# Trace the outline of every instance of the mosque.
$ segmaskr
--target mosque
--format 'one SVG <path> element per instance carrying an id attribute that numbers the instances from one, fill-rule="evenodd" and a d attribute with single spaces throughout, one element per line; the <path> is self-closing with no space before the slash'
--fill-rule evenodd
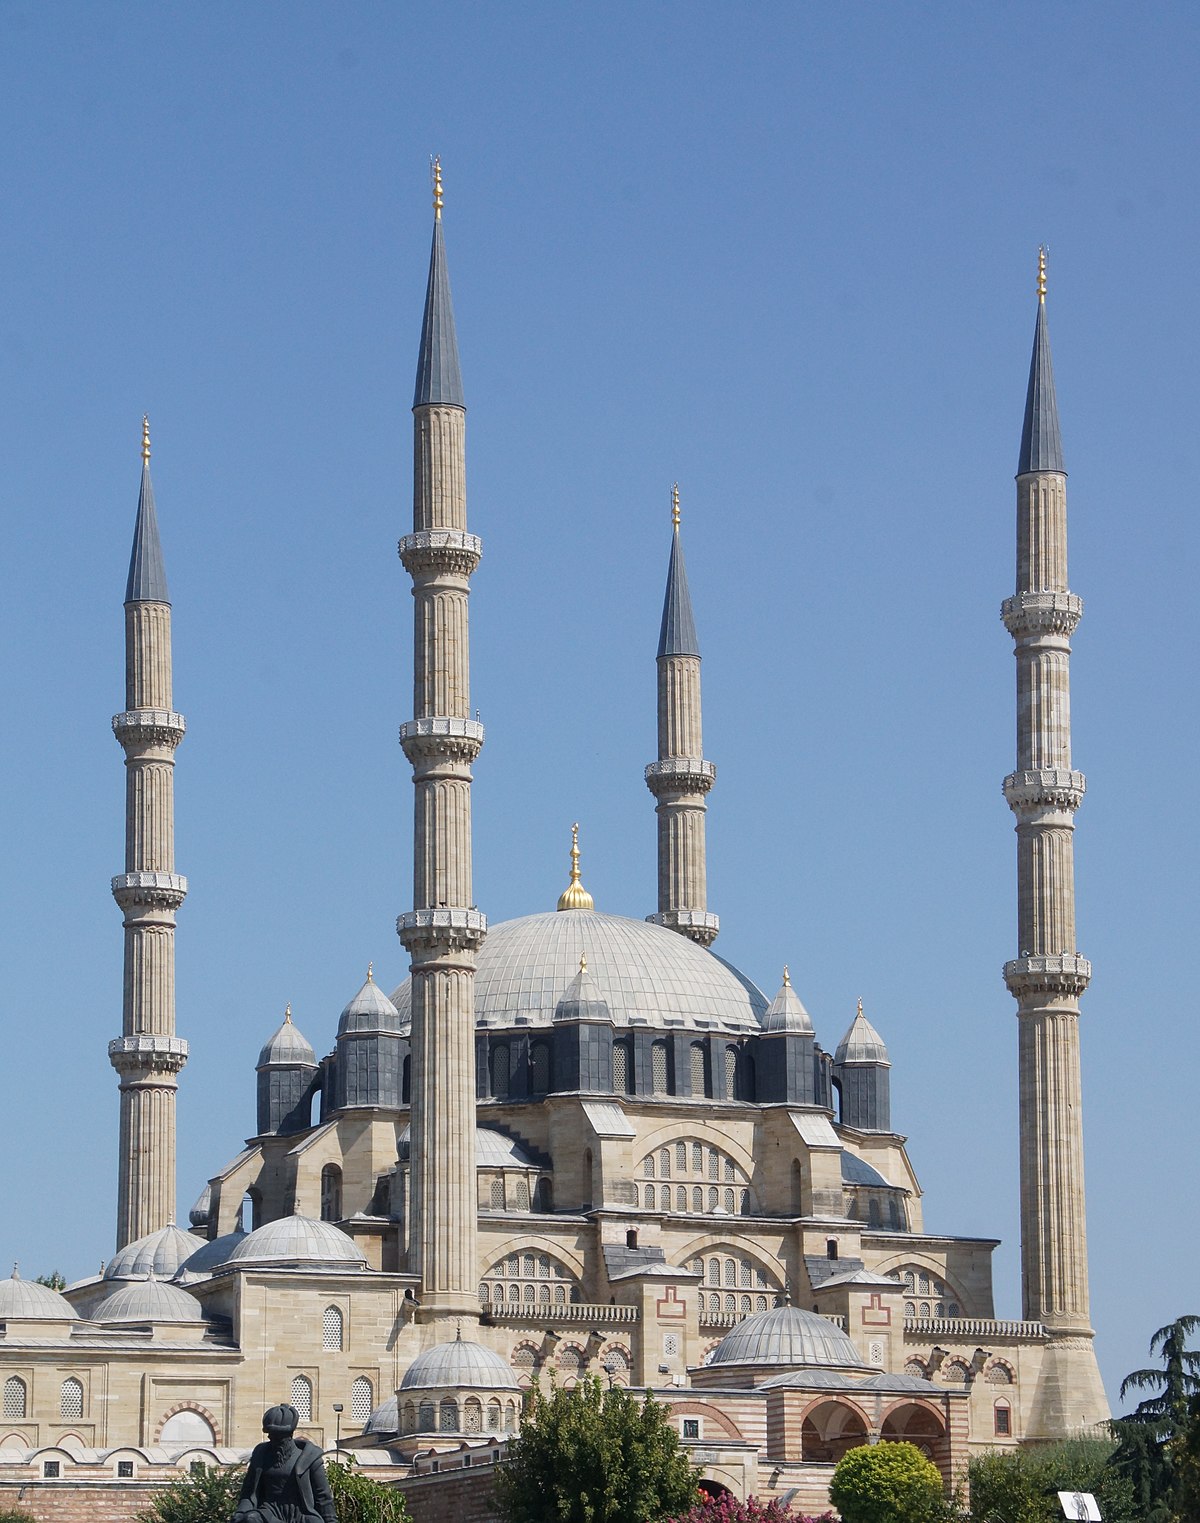
<path id="1" fill-rule="evenodd" d="M 1072 830 L 1085 782 L 1070 757 L 1068 642 L 1083 609 L 1066 580 L 1066 496 L 1040 264 L 1034 343 L 1017 474 L 1017 583 L 1001 612 L 1018 657 L 1018 756 L 1003 786 L 1017 823 L 1019 952 L 1003 969 L 1019 1018 L 1023 1320 L 995 1319 L 990 1261 L 996 1242 L 927 1229 L 919 1184 L 891 1110 L 888 1048 L 863 1009 L 824 1046 L 786 972 L 773 998 L 711 950 L 720 928 L 706 893 L 705 810 L 717 772 L 702 748 L 701 657 L 676 502 L 658 647 L 658 754 L 645 769 L 658 820 L 658 910 L 642 920 L 597 910 L 584 885 L 577 838 L 558 907 L 490 927 L 472 892 L 472 772 L 485 738 L 469 699 L 468 602 L 482 547 L 466 521 L 464 401 L 445 248 L 440 171 L 414 400 L 414 514 L 398 549 L 414 593 L 414 709 L 400 730 L 415 789 L 414 899 L 397 923 L 412 975 L 389 994 L 369 975 L 316 1048 L 287 1015 L 259 1053 L 254 1136 L 210 1177 L 184 1228 L 175 1223 L 175 1099 L 188 1045 L 174 1030 L 174 934 L 188 886 L 174 862 L 172 771 L 186 725 L 172 695 L 171 610 L 144 429 L 140 494 L 126 596 L 126 703 L 112 723 L 126 760 L 126 862 L 112 885 L 125 933 L 123 1031 L 108 1045 L 120 1092 L 118 1250 L 100 1275 L 58 1291 L 17 1278 L 0 1282 L 0 1488 L 143 1482 L 201 1463 L 245 1457 L 268 1403 L 290 1400 L 307 1435 L 396 1477 L 425 1477 L 498 1459 L 520 1422 L 522 1392 L 537 1377 L 654 1388 L 711 1486 L 824 1506 L 832 1464 L 852 1445 L 909 1437 L 952 1479 L 973 1451 L 1078 1432 L 1108 1416 L 1088 1314 L 1077 1005 L 1091 968 L 1075 949 Z"/>

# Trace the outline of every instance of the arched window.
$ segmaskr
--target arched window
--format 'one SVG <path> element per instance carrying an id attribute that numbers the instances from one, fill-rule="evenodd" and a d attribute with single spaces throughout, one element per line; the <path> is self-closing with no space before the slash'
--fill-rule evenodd
<path id="1" fill-rule="evenodd" d="M 476 1397 L 468 1397 L 464 1402 L 464 1431 L 468 1433 L 481 1433 L 483 1428 L 483 1411 L 481 1401 Z"/>
<path id="2" fill-rule="evenodd" d="M 1009 1404 L 1006 1400 L 998 1400 L 994 1406 L 994 1432 L 996 1436 L 1002 1436 L 1006 1437 L 1011 1435 L 1011 1410 Z"/>
<path id="3" fill-rule="evenodd" d="M 613 1091 L 618 1094 L 633 1093 L 632 1077 L 633 1071 L 629 1042 L 625 1040 L 616 1040 L 613 1045 Z"/>
<path id="4" fill-rule="evenodd" d="M 660 1177 L 664 1179 L 670 1179 L 671 1175 L 671 1156 L 669 1148 L 664 1147 L 660 1151 L 659 1161 L 660 1169 Z"/>
<path id="5" fill-rule="evenodd" d="M 692 1198 L 691 1202 L 693 1212 L 702 1212 L 703 1208 L 703 1188 L 695 1185 L 692 1189 Z"/>
<path id="6" fill-rule="evenodd" d="M 490 1181 L 489 1198 L 491 1209 L 503 1210 L 505 1206 L 505 1195 L 503 1177 L 495 1177 Z"/>
<path id="7" fill-rule="evenodd" d="M 986 1384 L 997 1385 L 1009 1385 L 1013 1383 L 1013 1378 L 1011 1369 L 1003 1363 L 997 1361 L 988 1367 L 985 1377 Z"/>
<path id="8" fill-rule="evenodd" d="M 312 1419 L 312 1397 L 313 1391 L 312 1384 L 308 1377 L 301 1374 L 293 1378 L 291 1388 L 291 1405 L 295 1408 L 300 1423 L 309 1423 Z"/>
<path id="9" fill-rule="evenodd" d="M 488 1402 L 487 1413 L 487 1428 L 489 1432 L 496 1432 L 500 1430 L 501 1424 L 501 1407 L 498 1400 L 493 1399 Z"/>
<path id="10" fill-rule="evenodd" d="M 22 1420 L 27 1416 L 27 1389 L 24 1381 L 19 1376 L 11 1376 L 5 1382 L 3 1392 L 3 1402 L 2 1413 L 4 1418 Z"/>
<path id="11" fill-rule="evenodd" d="M 69 1377 L 60 1384 L 60 1419 L 70 1421 L 83 1419 L 84 1388 L 81 1381 L 74 1377 Z"/>
<path id="12" fill-rule="evenodd" d="M 411 1057 L 407 1055 L 403 1058 L 402 1071 L 401 1098 L 402 1105 L 409 1105 L 411 1101 Z"/>
<path id="13" fill-rule="evenodd" d="M 331 1222 L 340 1220 L 342 1216 L 342 1176 L 340 1168 L 335 1164 L 330 1163 L 324 1166 L 321 1173 L 321 1220 Z"/>
<path id="14" fill-rule="evenodd" d="M 441 1432 L 457 1432 L 459 1424 L 457 1403 L 453 1398 L 447 1397 L 440 1402 L 439 1427 Z"/>
<path id="15" fill-rule="evenodd" d="M 690 1083 L 692 1096 L 712 1097 L 711 1073 L 706 1044 L 702 1042 L 692 1042 L 689 1049 L 690 1065 Z"/>
<path id="16" fill-rule="evenodd" d="M 666 1041 L 657 1040 L 652 1043 L 651 1060 L 651 1069 L 652 1091 L 657 1094 L 671 1093 L 669 1066 L 669 1049 Z"/>
<path id="17" fill-rule="evenodd" d="M 544 1095 L 550 1090 L 550 1045 L 543 1041 L 538 1041 L 531 1045 L 529 1061 L 530 1083 L 530 1092 L 534 1095 Z"/>
<path id="18" fill-rule="evenodd" d="M 874 1195 L 868 1199 L 868 1224 L 870 1228 L 879 1228 L 881 1224 L 881 1214 L 879 1201 Z"/>
<path id="19" fill-rule="evenodd" d="M 435 1428 L 436 1409 L 432 1400 L 424 1400 L 419 1405 L 417 1421 L 418 1431 L 423 1432 L 433 1432 Z"/>
<path id="20" fill-rule="evenodd" d="M 263 1225 L 261 1213 L 262 1206 L 260 1193 L 252 1188 L 245 1193 L 239 1206 L 237 1217 L 237 1230 L 248 1232 L 254 1230 Z"/>
<path id="21" fill-rule="evenodd" d="M 159 1437 L 159 1442 L 166 1445 L 175 1444 L 196 1444 L 210 1446 L 216 1443 L 216 1435 L 211 1424 L 203 1414 L 190 1408 L 186 1408 L 172 1414 L 163 1425 Z"/>
<path id="22" fill-rule="evenodd" d="M 652 1210 L 655 1208 L 655 1190 L 653 1185 L 646 1185 L 644 1191 L 644 1203 L 646 1208 Z"/>
<path id="23" fill-rule="evenodd" d="M 677 1142 L 675 1146 L 675 1166 L 677 1174 L 682 1175 L 686 1173 L 687 1169 L 687 1145 L 683 1142 Z"/>
<path id="24" fill-rule="evenodd" d="M 365 1377 L 357 1377 L 352 1384 L 350 1410 L 352 1422 L 365 1423 L 373 1407 L 373 1391 L 371 1381 Z"/>
<path id="25" fill-rule="evenodd" d="M 523 1175 L 518 1175 L 515 1182 L 515 1206 L 518 1211 L 529 1211 L 530 1205 L 529 1185 L 527 1177 Z"/>
<path id="26" fill-rule="evenodd" d="M 336 1306 L 331 1305 L 324 1309 L 322 1319 L 322 1348 L 327 1351 L 339 1351 L 343 1350 L 344 1324 L 342 1311 Z"/>
<path id="27" fill-rule="evenodd" d="M 417 1429 L 417 1416 L 415 1404 L 409 1401 L 404 1407 L 402 1420 L 403 1424 L 402 1431 L 406 1433 L 414 1433 Z"/>
<path id="28" fill-rule="evenodd" d="M 510 1052 L 507 1044 L 498 1044 L 491 1052 L 491 1092 L 494 1098 L 503 1099 L 509 1096 L 510 1066 Z"/>
<path id="29" fill-rule="evenodd" d="M 756 1078 L 755 1061 L 753 1056 L 747 1048 L 741 1048 L 738 1054 L 738 1065 L 737 1098 L 748 1101 L 754 1100 L 756 1092 Z"/>
<path id="30" fill-rule="evenodd" d="M 549 1177 L 544 1176 L 538 1179 L 536 1195 L 537 1204 L 536 1209 L 542 1213 L 551 1213 L 553 1209 L 552 1196 L 552 1183 Z"/>

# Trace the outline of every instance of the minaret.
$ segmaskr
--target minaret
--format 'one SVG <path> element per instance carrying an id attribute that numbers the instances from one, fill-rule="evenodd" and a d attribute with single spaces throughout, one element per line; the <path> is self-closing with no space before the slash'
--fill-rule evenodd
<path id="1" fill-rule="evenodd" d="M 1045 249 L 1039 252 L 1037 317 L 1017 477 L 1017 577 L 1015 594 L 1003 602 L 1002 619 L 1015 641 L 1017 669 L 1017 770 L 1004 779 L 1005 797 L 1016 818 L 1019 956 L 1004 965 L 1005 982 L 1018 1003 L 1021 1230 L 1024 1317 L 1044 1324 L 1050 1337 L 1025 1431 L 1033 1438 L 1060 1436 L 1109 1417 L 1094 1351 L 1088 1292 L 1079 1043 L 1079 998 L 1090 980 L 1091 966 L 1076 950 L 1073 856 L 1074 815 L 1085 790 L 1085 776 L 1071 767 L 1069 688 L 1070 638 L 1082 614 L 1082 600 L 1069 591 L 1067 578 L 1066 485 L 1045 309 Z"/>
<path id="2" fill-rule="evenodd" d="M 150 446 L 148 419 L 143 419 L 141 488 L 125 600 L 126 664 L 125 711 L 113 717 L 113 731 L 126 753 L 126 871 L 112 879 L 112 892 L 124 915 L 123 1033 L 109 1044 L 109 1058 L 120 1077 L 120 1114 L 117 1249 L 175 1220 L 175 1113 L 177 1076 L 187 1060 L 187 1043 L 175 1035 L 175 914 L 187 893 L 187 880 L 174 871 L 173 755 L 185 731 L 184 717 L 172 708 L 171 610 L 159 538 L 149 464 Z"/>
<path id="3" fill-rule="evenodd" d="M 483 727 L 470 717 L 468 622 L 469 578 L 481 558 L 481 541 L 466 531 L 465 410 L 443 237 L 441 164 L 435 159 L 433 240 L 414 400 L 414 530 L 399 541 L 400 558 L 412 578 L 415 604 L 414 718 L 401 726 L 400 741 L 413 768 L 415 798 L 413 910 L 398 917 L 397 930 L 412 959 L 411 1052 L 411 1123 L 408 1270 L 421 1275 L 420 1318 L 431 1321 L 479 1314 L 474 1134 L 475 1128 L 474 979 L 477 953 L 486 933 L 486 919 L 472 902 L 471 766 L 483 743 Z"/>
<path id="4" fill-rule="evenodd" d="M 657 658 L 658 760 L 646 766 L 646 784 L 655 797 L 658 826 L 658 913 L 647 918 L 707 947 L 716 939 L 720 919 L 706 908 L 706 797 L 715 779 L 715 766 L 702 756 L 700 656 L 680 535 L 679 491 L 677 482 L 672 493 L 673 535 Z"/>

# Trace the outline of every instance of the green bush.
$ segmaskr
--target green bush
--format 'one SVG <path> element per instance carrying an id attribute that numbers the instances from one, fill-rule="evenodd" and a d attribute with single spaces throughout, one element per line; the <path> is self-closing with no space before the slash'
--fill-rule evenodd
<path id="1" fill-rule="evenodd" d="M 175 1481 L 156 1494 L 151 1506 L 136 1515 L 135 1523 L 228 1523 L 236 1509 L 247 1467 L 203 1466 Z M 330 1462 L 326 1468 L 340 1523 L 411 1523 L 403 1495 L 363 1474 L 353 1463 Z M 1 1514 L 0 1523 L 7 1523 Z"/>
<path id="2" fill-rule="evenodd" d="M 32 1514 L 16 1507 L 10 1508 L 0 1507 L 0 1523 L 38 1523 Z"/>
<path id="3" fill-rule="evenodd" d="M 1061 1523 L 1062 1514 L 1057 1495 L 1058 1491 L 1079 1491 L 1095 1494 L 1105 1523 L 1131 1523 L 1141 1515 L 1134 1505 L 1132 1484 L 1109 1463 L 1116 1445 L 1105 1439 L 1080 1438 L 1004 1452 L 996 1451 L 971 1458 L 968 1468 L 972 1520 L 985 1523 L 996 1517 L 1008 1523 Z"/>
<path id="4" fill-rule="evenodd" d="M 403 1493 L 368 1477 L 352 1460 L 348 1463 L 331 1461 L 326 1468 L 339 1523 L 411 1523 Z"/>
<path id="5" fill-rule="evenodd" d="M 882 1442 L 875 1445 L 863 1445 L 850 1449 L 836 1465 L 830 1489 L 830 1499 L 845 1523 L 933 1523 L 948 1516 L 940 1471 L 914 1445 L 902 1442 Z"/>

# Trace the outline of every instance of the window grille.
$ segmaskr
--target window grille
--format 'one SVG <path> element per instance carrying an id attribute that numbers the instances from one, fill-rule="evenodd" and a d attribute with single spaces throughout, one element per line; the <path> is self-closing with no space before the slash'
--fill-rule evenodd
<path id="1" fill-rule="evenodd" d="M 692 1172 L 698 1174 L 703 1173 L 703 1149 L 700 1143 L 693 1143 L 692 1150 Z"/>
<path id="2" fill-rule="evenodd" d="M 327 1306 L 323 1311 L 322 1328 L 323 1349 L 327 1351 L 340 1351 L 343 1347 L 344 1324 L 342 1311 L 336 1306 Z"/>
<path id="3" fill-rule="evenodd" d="M 305 1375 L 298 1375 L 293 1378 L 291 1390 L 291 1405 L 295 1408 L 300 1423 L 311 1423 L 312 1411 L 312 1383 Z"/>
<path id="4" fill-rule="evenodd" d="M 520 1211 L 530 1211 L 530 1200 L 528 1179 L 524 1176 L 518 1176 L 515 1187 L 516 1209 Z"/>
<path id="5" fill-rule="evenodd" d="M 74 1377 L 70 1377 L 63 1381 L 60 1390 L 60 1417 L 65 1420 L 80 1420 L 83 1415 L 83 1403 L 84 1393 L 82 1383 Z"/>
<path id="6" fill-rule="evenodd" d="M 692 1210 L 697 1213 L 703 1211 L 703 1190 L 699 1185 L 692 1188 Z"/>
<path id="7" fill-rule="evenodd" d="M 454 1432 L 458 1430 L 458 1409 L 457 1404 L 452 1398 L 444 1398 L 440 1405 L 440 1418 L 439 1427 L 442 1432 Z"/>
<path id="8" fill-rule="evenodd" d="M 489 1200 L 492 1209 L 503 1210 L 505 1205 L 505 1196 L 503 1179 L 498 1177 L 491 1180 L 490 1187 Z"/>
<path id="9" fill-rule="evenodd" d="M 671 1163 L 670 1150 L 665 1147 L 660 1152 L 660 1177 L 668 1180 L 671 1176 Z"/>
<path id="10" fill-rule="evenodd" d="M 509 1093 L 510 1065 L 510 1053 L 507 1045 L 499 1045 L 493 1051 L 491 1057 L 491 1085 L 493 1097 L 502 1099 L 507 1098 Z"/>
<path id="11" fill-rule="evenodd" d="M 652 1073 L 652 1088 L 655 1093 L 668 1093 L 668 1055 L 666 1042 L 655 1041 L 652 1045 L 651 1061 Z"/>
<path id="12" fill-rule="evenodd" d="M 630 1055 L 628 1044 L 623 1041 L 616 1041 L 613 1046 L 613 1090 L 619 1094 L 632 1092 Z"/>
<path id="13" fill-rule="evenodd" d="M 681 1175 L 685 1173 L 687 1168 L 687 1150 L 686 1143 L 682 1142 L 678 1142 L 675 1147 L 675 1163 L 677 1171 Z"/>
<path id="14" fill-rule="evenodd" d="M 705 1051 L 703 1044 L 693 1042 L 690 1046 L 690 1068 L 691 1092 L 695 1097 L 707 1093 Z"/>
<path id="15" fill-rule="evenodd" d="M 542 1041 L 532 1044 L 530 1055 L 530 1092 L 536 1095 L 544 1094 L 550 1089 L 550 1046 Z"/>
<path id="16" fill-rule="evenodd" d="M 5 1381 L 3 1393 L 3 1417 L 7 1419 L 25 1420 L 27 1413 L 27 1391 L 25 1383 L 20 1377 L 12 1376 Z"/>

